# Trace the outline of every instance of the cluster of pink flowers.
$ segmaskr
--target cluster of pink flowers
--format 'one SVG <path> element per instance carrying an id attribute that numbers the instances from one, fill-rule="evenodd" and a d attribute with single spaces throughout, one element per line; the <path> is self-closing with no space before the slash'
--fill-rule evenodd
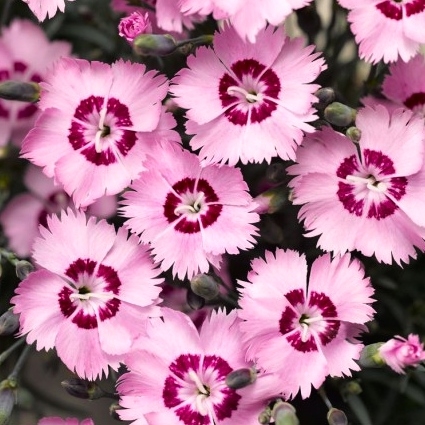
<path id="1" fill-rule="evenodd" d="M 360 48 L 360 57 L 372 62 L 393 62 L 383 84 L 384 100 L 366 98 L 354 121 L 361 135 L 358 143 L 328 125 L 316 130 L 318 77 L 328 68 L 324 59 L 300 38 L 289 38 L 281 25 L 289 13 L 311 3 L 307 0 L 272 1 L 172 0 L 146 1 L 157 13 L 115 0 L 112 7 L 130 14 L 119 24 L 119 34 L 131 43 L 138 35 L 157 31 L 183 33 L 210 15 L 225 22 L 214 35 L 213 45 L 199 47 L 187 59 L 187 65 L 171 79 L 141 63 L 119 60 L 109 64 L 70 57 L 70 46 L 63 42 L 49 43 L 36 24 L 16 20 L 0 37 L 0 81 L 14 79 L 39 83 L 41 93 L 37 107 L 0 101 L 0 124 L 6 123 L 0 138 L 0 146 L 12 141 L 21 146 L 20 156 L 31 163 L 24 176 L 28 192 L 13 199 L 0 215 L 1 223 L 14 251 L 23 256 L 31 255 L 37 269 L 20 283 L 11 301 L 14 313 L 20 315 L 20 335 L 39 350 L 55 349 L 61 361 L 81 378 L 92 380 L 106 377 L 123 363 L 128 369 L 117 381 L 121 418 L 137 425 L 185 424 L 220 425 L 257 422 L 258 414 L 277 398 L 307 397 L 329 377 L 345 377 L 358 370 L 365 324 L 374 317 L 374 290 L 360 261 L 351 257 L 352 250 L 386 263 L 406 263 L 425 249 L 425 129 L 424 114 L 425 97 L 424 58 L 415 55 L 419 44 L 425 41 L 425 4 L 418 0 L 410 2 L 341 0 Z M 254 248 L 260 235 L 258 208 L 239 165 L 288 161 L 292 204 L 300 206 L 298 217 L 310 237 L 318 237 L 317 246 L 326 252 L 307 265 L 306 256 L 290 249 L 269 250 L 253 259 L 246 280 L 239 280 L 238 308 L 231 311 L 211 310 L 198 329 L 188 315 L 166 306 L 167 272 L 184 282 L 199 274 L 225 271 L 226 257 Z M 396 372 L 425 360 L 424 350 L 416 335 L 405 339 L 398 337 L 380 347 L 380 354 Z M 64 10 L 65 1 L 25 1 L 40 21 Z M 168 95 L 185 113 L 185 130 L 191 151 L 182 142 L 173 113 L 164 106 Z M 244 388 L 234 388 L 225 381 L 230 373 L 249 369 L 256 377 Z M 10 37 L 37 37 L 37 55 L 10 41 Z M 78 425 L 77 419 L 44 418 L 38 425 Z M 118 229 L 105 220 L 118 212 L 123 223 Z M 383 42 L 391 32 L 393 43 Z M 93 425 L 88 418 L 80 425 Z"/>

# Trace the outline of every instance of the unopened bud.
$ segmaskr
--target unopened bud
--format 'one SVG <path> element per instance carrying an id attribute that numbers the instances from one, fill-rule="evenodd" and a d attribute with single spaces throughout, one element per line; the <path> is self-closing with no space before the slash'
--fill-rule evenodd
<path id="1" fill-rule="evenodd" d="M 26 102 L 35 102 L 39 100 L 40 94 L 40 87 L 38 83 L 34 82 L 26 82 L 18 81 L 8 80 L 0 83 L 0 98 L 2 99 L 19 101 Z"/>
<path id="2" fill-rule="evenodd" d="M 280 401 L 273 406 L 272 412 L 272 416 L 275 421 L 275 425 L 299 425 L 299 421 L 296 415 L 296 411 L 294 407 L 290 404 L 286 402 Z"/>
<path id="3" fill-rule="evenodd" d="M 348 425 L 348 420 L 344 412 L 341 410 L 335 408 L 331 408 L 328 412 L 327 416 L 327 420 L 329 424 L 330 425 Z"/>
<path id="4" fill-rule="evenodd" d="M 159 34 L 141 34 L 136 37 L 133 42 L 133 48 L 135 53 L 143 56 L 147 55 L 158 56 L 164 56 L 173 53 L 178 47 L 175 40 L 171 35 L 167 34 L 163 35 Z"/>
<path id="5" fill-rule="evenodd" d="M 336 126 L 344 127 L 349 125 L 355 120 L 357 111 L 344 104 L 338 102 L 334 102 L 325 108 L 324 112 L 324 116 L 327 121 L 332 124 Z"/>
<path id="6" fill-rule="evenodd" d="M 19 316 L 13 313 L 12 309 L 10 309 L 3 313 L 0 317 L 0 336 L 5 336 L 14 334 L 19 327 Z"/>
<path id="7" fill-rule="evenodd" d="M 190 282 L 190 286 L 193 292 L 197 295 L 207 300 L 211 300 L 217 297 L 219 293 L 219 286 L 217 280 L 213 276 L 206 274 L 198 274 L 192 278 Z"/>
<path id="8" fill-rule="evenodd" d="M 231 372 L 227 375 L 225 380 L 226 384 L 229 388 L 236 389 L 240 389 L 252 384 L 256 381 L 257 373 L 255 369 L 251 368 L 244 368 L 236 370 Z"/>
<path id="9" fill-rule="evenodd" d="M 359 360 L 357 361 L 361 367 L 381 367 L 385 365 L 385 362 L 379 352 L 379 348 L 385 343 L 382 342 L 367 345 L 362 349 Z"/>
<path id="10" fill-rule="evenodd" d="M 346 136 L 351 139 L 354 143 L 358 143 L 360 141 L 361 135 L 361 130 L 354 126 L 350 127 L 349 127 L 346 132 Z"/>
<path id="11" fill-rule="evenodd" d="M 7 379 L 0 383 L 0 425 L 6 425 L 9 421 L 13 408 L 16 402 L 16 381 Z"/>
<path id="12" fill-rule="evenodd" d="M 78 398 L 85 399 L 93 400 L 98 399 L 104 396 L 105 392 L 94 382 L 88 381 L 78 378 L 71 378 L 61 382 L 62 387 L 71 395 Z"/>
<path id="13" fill-rule="evenodd" d="M 257 196 L 253 200 L 257 205 L 255 212 L 262 214 L 268 213 L 269 214 L 273 214 L 277 212 L 286 204 L 288 200 L 289 190 L 287 186 L 282 185 L 271 188 Z"/>
<path id="14" fill-rule="evenodd" d="M 186 299 L 187 303 L 192 310 L 199 310 L 205 306 L 205 299 L 196 294 L 189 288 L 187 291 Z"/>
<path id="15" fill-rule="evenodd" d="M 271 419 L 271 409 L 268 407 L 260 413 L 258 417 L 258 422 L 263 425 L 267 425 L 270 423 Z"/>
<path id="16" fill-rule="evenodd" d="M 341 393 L 344 399 L 348 399 L 349 397 L 354 395 L 355 396 L 359 395 L 362 391 L 360 384 L 357 380 L 352 380 L 348 381 L 344 381 L 343 385 L 341 389 Z"/>
<path id="17" fill-rule="evenodd" d="M 22 280 L 26 279 L 30 273 L 34 271 L 34 267 L 30 262 L 23 260 L 21 260 L 16 263 L 15 270 L 16 268 L 16 274 L 19 279 Z"/>
<path id="18" fill-rule="evenodd" d="M 318 99 L 318 101 L 314 106 L 318 109 L 323 109 L 335 100 L 335 93 L 333 89 L 329 87 L 323 87 L 316 91 L 314 94 Z"/>

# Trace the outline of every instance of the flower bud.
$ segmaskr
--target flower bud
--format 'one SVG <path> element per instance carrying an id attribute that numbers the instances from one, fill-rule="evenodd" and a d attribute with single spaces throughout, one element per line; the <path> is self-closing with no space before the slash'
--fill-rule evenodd
<path id="1" fill-rule="evenodd" d="M 30 262 L 23 260 L 19 260 L 16 264 L 15 268 L 16 270 L 16 274 L 19 279 L 22 280 L 26 279 L 30 273 L 34 271 L 34 267 Z"/>
<path id="2" fill-rule="evenodd" d="M 211 300 L 217 297 L 219 293 L 219 286 L 217 280 L 213 276 L 206 274 L 198 274 L 192 278 L 190 282 L 190 286 L 193 292 L 197 295 L 207 300 Z"/>
<path id="3" fill-rule="evenodd" d="M 410 367 L 416 367 L 425 360 L 425 354 L 424 345 L 420 340 L 418 335 L 414 334 L 409 334 L 408 339 L 406 339 L 400 336 L 396 336 L 378 347 L 379 354 L 385 363 L 396 372 L 401 374 L 405 373 L 405 368 Z"/>
<path id="4" fill-rule="evenodd" d="M 262 214 L 266 213 L 271 214 L 278 212 L 288 201 L 289 190 L 287 186 L 281 185 L 269 189 L 257 196 L 253 200 L 257 205 L 255 212 Z"/>
<path id="5" fill-rule="evenodd" d="M 379 348 L 384 344 L 381 342 L 365 346 L 362 350 L 358 362 L 361 367 L 382 367 L 385 363 L 379 352 Z"/>
<path id="6" fill-rule="evenodd" d="M 171 35 L 167 34 L 164 35 L 160 34 L 141 34 L 136 37 L 133 42 L 133 48 L 136 54 L 143 55 L 164 56 L 173 53 L 177 49 L 177 45 L 175 39 Z"/>
<path id="7" fill-rule="evenodd" d="M 286 402 L 280 401 L 273 406 L 272 412 L 272 416 L 274 419 L 276 425 L 299 425 L 299 421 L 296 415 L 296 411 L 294 407 L 290 404 Z"/>
<path id="8" fill-rule="evenodd" d="M 256 381 L 257 373 L 255 369 L 251 368 L 244 368 L 236 370 L 231 372 L 227 375 L 225 380 L 226 384 L 229 388 L 236 389 L 240 389 L 252 384 Z"/>
<path id="9" fill-rule="evenodd" d="M 189 306 L 192 310 L 199 310 L 204 307 L 205 303 L 205 299 L 196 294 L 189 288 L 186 295 L 186 301 Z"/>
<path id="10" fill-rule="evenodd" d="M 355 120 L 357 111 L 354 109 L 348 106 L 338 102 L 334 102 L 325 108 L 324 112 L 324 116 L 327 121 L 333 125 L 343 127 L 347 126 Z"/>
<path id="11" fill-rule="evenodd" d="M 268 406 L 266 409 L 261 412 L 260 413 L 258 417 L 258 422 L 263 425 L 268 425 L 271 420 L 271 410 Z"/>
<path id="12" fill-rule="evenodd" d="M 139 11 L 135 11 L 128 16 L 121 19 L 119 25 L 118 24 L 119 35 L 124 38 L 130 43 L 134 42 L 133 41 L 138 35 L 150 33 L 152 32 L 152 28 L 148 13 L 147 12 L 144 14 Z"/>
<path id="13" fill-rule="evenodd" d="M 12 309 L 10 309 L 3 313 L 0 317 L 0 336 L 5 336 L 14 334 L 19 327 L 19 316 L 13 313 Z"/>
<path id="14" fill-rule="evenodd" d="M 346 132 L 346 136 L 351 139 L 354 143 L 358 143 L 360 141 L 361 135 L 361 130 L 354 126 L 350 127 L 349 127 Z"/>
<path id="15" fill-rule="evenodd" d="M 0 425 L 6 425 L 9 421 L 13 408 L 16 402 L 16 381 L 7 379 L 0 382 Z"/>
<path id="16" fill-rule="evenodd" d="M 345 414 L 342 410 L 331 408 L 328 412 L 327 416 L 327 420 L 329 424 L 330 425 L 348 425 L 348 420 Z"/>
<path id="17" fill-rule="evenodd" d="M 40 87 L 38 83 L 32 82 L 26 82 L 18 81 L 8 80 L 0 83 L 0 97 L 1 99 L 21 101 L 24 102 L 35 102 L 39 100 L 40 94 Z"/>
<path id="18" fill-rule="evenodd" d="M 88 381 L 78 378 L 71 378 L 61 382 L 62 387 L 71 395 L 78 398 L 85 399 L 93 400 L 98 399 L 104 396 L 105 392 L 94 382 Z"/>
<path id="19" fill-rule="evenodd" d="M 318 102 L 314 105 L 317 109 L 323 109 L 335 100 L 335 93 L 333 89 L 329 87 L 323 87 L 316 91 L 314 95 L 318 98 Z"/>

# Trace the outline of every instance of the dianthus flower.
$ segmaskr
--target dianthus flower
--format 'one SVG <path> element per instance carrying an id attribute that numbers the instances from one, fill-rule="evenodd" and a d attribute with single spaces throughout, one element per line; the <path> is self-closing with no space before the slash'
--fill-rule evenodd
<path id="1" fill-rule="evenodd" d="M 124 207 L 121 208 L 123 216 L 129 219 L 124 223 L 131 231 L 139 235 L 142 242 L 150 244 L 156 262 L 161 262 L 162 270 L 167 270 L 172 267 L 172 273 L 182 279 L 186 276 L 190 279 L 197 273 L 209 271 L 209 262 L 218 267 L 222 253 L 236 254 L 241 250 L 252 248 L 257 230 L 253 224 L 259 220 L 259 215 L 253 212 L 255 207 L 239 169 L 227 166 L 220 167 L 216 165 L 201 167 L 198 157 L 194 154 L 175 146 L 157 149 L 146 163 L 147 170 L 131 186 L 131 190 L 124 193 Z"/>
<path id="2" fill-rule="evenodd" d="M 324 60 L 313 52 L 314 46 L 304 47 L 301 39 L 287 39 L 282 29 L 278 30 L 269 27 L 259 33 L 255 44 L 245 42 L 236 35 L 234 28 L 228 28 L 214 36 L 214 49 L 201 47 L 187 61 L 189 69 L 183 69 L 173 80 L 172 92 L 178 105 L 188 110 L 186 114 L 188 119 L 186 126 L 187 133 L 194 135 L 189 144 L 195 150 L 200 149 L 200 157 L 207 162 L 228 162 L 230 166 L 236 164 L 240 159 L 243 163 L 269 161 L 272 157 L 279 156 L 283 159 L 294 159 L 297 146 L 301 143 L 304 132 L 311 132 L 315 129 L 307 123 L 317 118 L 312 104 L 317 100 L 313 93 L 318 89 L 318 85 L 310 83 L 325 69 Z"/>
<path id="3" fill-rule="evenodd" d="M 54 213 L 59 213 L 60 211 L 69 207 L 73 208 L 72 202 L 61 186 L 55 185 L 53 180 L 44 175 L 41 169 L 30 164 L 24 175 L 24 184 L 28 188 L 29 192 L 16 195 L 9 201 L 3 210 L 0 215 L 0 222 L 3 227 L 4 234 L 8 237 L 9 246 L 19 257 L 26 257 L 30 255 L 32 245 L 35 239 L 39 234 L 39 225 L 46 226 L 47 222 L 47 216 Z M 89 206 L 86 212 L 99 218 L 107 218 L 116 214 L 117 201 L 116 196 L 104 196 Z"/>
<path id="4" fill-rule="evenodd" d="M 74 418 L 70 418 L 50 417 L 44 417 L 39 421 L 37 425 L 94 425 L 94 423 L 92 419 L 88 418 L 85 419 L 80 422 L 78 419 Z"/>
<path id="5" fill-rule="evenodd" d="M 0 81 L 9 80 L 38 83 L 43 80 L 48 67 L 61 56 L 68 56 L 71 51 L 71 46 L 68 42 L 56 41 L 49 41 L 42 29 L 30 21 L 15 19 L 9 26 L 2 29 L 2 34 L 0 38 Z M 26 134 L 33 126 L 37 112 L 37 105 L 25 103 L 18 101 L 4 100 L 0 99 L 0 146 L 5 146 L 10 140 L 19 146 Z"/>
<path id="6" fill-rule="evenodd" d="M 386 364 L 397 373 L 404 374 L 407 367 L 416 367 L 425 360 L 424 344 L 419 340 L 419 336 L 414 334 L 409 334 L 407 339 L 400 336 L 396 336 L 380 346 L 378 350 L 379 354 Z"/>
<path id="7" fill-rule="evenodd" d="M 400 60 L 389 66 L 389 74 L 385 78 L 382 85 L 382 93 L 389 99 L 400 106 L 406 107 L 423 116 L 425 115 L 425 60 L 423 56 L 419 54 L 407 62 Z"/>
<path id="8" fill-rule="evenodd" d="M 374 311 L 371 306 L 373 290 L 364 274 L 361 264 L 347 255 L 332 260 L 329 254 L 324 255 L 315 260 L 311 268 L 308 285 L 306 281 L 307 267 L 305 257 L 294 251 L 278 249 L 275 254 L 266 250 L 265 259 L 259 258 L 252 260 L 252 270 L 248 275 L 248 282 L 238 281 L 242 285 L 239 316 L 246 321 L 240 325 L 247 348 L 247 358 L 257 360 L 257 364 L 269 372 L 278 374 L 281 378 L 283 392 L 293 398 L 300 389 L 303 399 L 310 395 L 312 385 L 317 389 L 328 375 L 339 377 L 351 374 L 350 370 L 359 370 L 357 363 L 363 344 L 358 343 L 353 336 L 357 335 L 361 326 L 372 318 Z"/>
<path id="9" fill-rule="evenodd" d="M 241 38 L 252 43 L 256 43 L 258 34 L 269 24 L 276 26 L 283 24 L 284 20 L 295 10 L 299 9 L 309 4 L 313 0 L 264 0 L 260 2 L 256 0 L 209 0 L 205 1 L 191 0 L 180 0 L 180 7 L 183 12 L 189 16 L 194 13 L 198 13 L 201 15 L 208 15 L 212 13 L 215 20 L 227 19 Z"/>
<path id="10" fill-rule="evenodd" d="M 318 245 L 324 250 L 342 253 L 356 249 L 367 256 L 375 255 L 378 261 L 388 263 L 409 262 L 409 257 L 416 258 L 415 247 L 425 251 L 425 201 L 423 182 L 425 178 L 424 155 L 424 120 L 406 109 L 398 109 L 390 113 L 382 105 L 360 109 L 355 123 L 362 133 L 358 147 L 343 135 L 328 128 L 306 137 L 302 146 L 298 151 L 296 164 L 288 168 L 289 173 L 297 176 L 290 184 L 293 188 L 294 204 L 302 205 L 298 217 L 303 220 L 308 236 L 319 236 Z"/>
<path id="11" fill-rule="evenodd" d="M 20 314 L 21 335 L 27 334 L 26 339 L 29 344 L 36 343 L 37 350 L 56 348 L 57 354 L 68 368 L 75 371 L 80 377 L 94 380 L 103 374 L 108 375 L 108 366 L 117 369 L 124 356 L 129 350 L 134 338 L 139 335 L 149 315 L 158 315 L 157 303 L 162 279 L 155 278 L 160 271 L 154 266 L 145 247 L 139 244 L 136 236 L 128 236 L 127 229 L 121 228 L 117 231 L 104 220 L 97 222 L 93 216 L 87 220 L 86 215 L 66 210 L 58 218 L 55 214 L 47 219 L 48 228 L 40 228 L 41 236 L 34 242 L 33 257 L 40 268 L 20 283 L 12 300 L 15 314 Z"/>
<path id="12" fill-rule="evenodd" d="M 40 21 L 44 21 L 48 15 L 49 19 L 55 16 L 58 10 L 64 13 L 65 7 L 65 0 L 22 0 L 29 5 L 28 6 L 34 14 L 38 19 Z M 66 0 L 69 1 L 75 1 L 73 0 Z"/>
<path id="13" fill-rule="evenodd" d="M 126 39 L 129 43 L 133 42 L 134 38 L 141 34 L 152 33 L 152 27 L 150 21 L 149 16 L 147 12 L 143 14 L 139 11 L 135 11 L 137 12 L 132 12 L 128 17 L 122 18 L 119 24 L 118 28 L 120 36 Z"/>
<path id="14" fill-rule="evenodd" d="M 351 24 L 351 29 L 354 34 L 356 42 L 359 46 L 359 54 L 360 58 L 372 63 L 376 63 L 382 60 L 386 63 L 395 61 L 399 58 L 406 62 L 418 52 L 420 44 L 425 42 L 425 0 L 420 0 L 337 0 L 343 7 L 349 9 L 348 20 Z"/>
<path id="15" fill-rule="evenodd" d="M 122 419 L 134 421 L 133 424 L 158 425 L 191 425 L 195 424 L 210 425 L 255 424 L 259 414 L 265 407 L 270 398 L 278 396 L 280 383 L 274 376 L 258 372 L 256 381 L 247 387 L 236 390 L 227 386 L 225 381 L 228 374 L 239 369 L 253 367 L 252 363 L 246 361 L 242 347 L 241 334 L 238 327 L 239 322 L 235 310 L 227 316 L 223 311 L 213 312 L 211 318 L 204 322 L 199 333 L 188 317 L 183 313 L 163 308 L 163 320 L 152 320 L 147 329 L 147 336 L 137 340 L 133 350 L 126 358 L 125 362 L 130 371 L 121 377 L 118 384 L 118 391 L 120 395 L 120 406 L 126 409 L 117 411 Z"/>
<path id="16" fill-rule="evenodd" d="M 111 65 L 83 60 L 64 58 L 58 62 L 42 84 L 42 92 L 39 106 L 42 112 L 34 127 L 25 139 L 22 148 L 22 156 L 35 164 L 44 167 L 45 174 L 62 184 L 65 190 L 72 197 L 76 207 L 85 207 L 104 195 L 114 195 L 123 190 L 143 169 L 147 139 L 155 138 L 157 128 L 160 122 L 162 111 L 161 101 L 167 93 L 168 85 L 165 77 L 153 71 L 146 72 L 146 67 L 141 64 L 119 61 Z M 175 133 L 162 128 L 160 138 L 176 138 Z M 172 117 L 162 117 L 168 123 L 175 124 Z"/>

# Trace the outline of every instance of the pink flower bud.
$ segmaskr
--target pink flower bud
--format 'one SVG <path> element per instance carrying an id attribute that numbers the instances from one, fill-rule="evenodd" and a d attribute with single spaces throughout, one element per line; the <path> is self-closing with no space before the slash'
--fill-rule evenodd
<path id="1" fill-rule="evenodd" d="M 417 367 L 416 366 L 425 359 L 424 345 L 420 341 L 418 335 L 413 334 L 409 334 L 408 339 L 403 338 L 399 336 L 396 336 L 385 343 L 379 348 L 379 353 L 386 363 L 389 366 L 396 372 L 401 374 L 405 373 L 404 368 L 411 366 Z"/>
<path id="2" fill-rule="evenodd" d="M 143 14 L 139 11 L 135 11 L 128 16 L 124 18 L 122 18 L 118 26 L 119 34 L 120 36 L 125 38 L 129 43 L 133 42 L 134 38 L 141 34 L 146 34 L 152 32 L 152 28 L 151 23 L 149 19 L 148 13 Z"/>

